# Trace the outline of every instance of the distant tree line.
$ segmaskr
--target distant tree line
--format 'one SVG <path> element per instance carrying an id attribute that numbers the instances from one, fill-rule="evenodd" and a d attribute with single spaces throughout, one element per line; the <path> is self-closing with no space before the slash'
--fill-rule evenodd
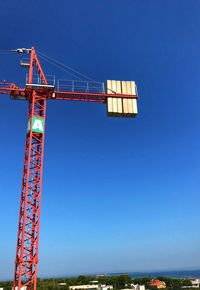
<path id="1" fill-rule="evenodd" d="M 107 275 L 105 276 L 82 276 L 70 278 L 56 278 L 42 279 L 38 278 L 37 290 L 69 290 L 69 286 L 78 285 L 84 285 L 89 283 L 94 280 L 98 280 L 99 284 L 113 285 L 114 289 L 117 290 L 121 289 L 130 288 L 130 284 L 132 283 L 141 285 L 145 285 L 145 288 L 151 290 L 157 289 L 157 288 L 149 286 L 149 282 L 153 279 L 149 277 L 136 278 L 132 278 L 127 275 L 121 275 L 111 276 Z M 158 276 L 160 277 L 154 278 L 163 281 L 166 283 L 167 289 L 171 290 L 175 290 L 182 289 L 182 286 L 191 286 L 191 281 L 187 279 L 173 279 L 173 278 Z M 0 287 L 4 288 L 4 290 L 11 290 L 13 286 L 13 282 L 10 281 L 6 282 L 0 282 Z M 60 283 L 66 283 L 66 285 L 60 285 Z"/>

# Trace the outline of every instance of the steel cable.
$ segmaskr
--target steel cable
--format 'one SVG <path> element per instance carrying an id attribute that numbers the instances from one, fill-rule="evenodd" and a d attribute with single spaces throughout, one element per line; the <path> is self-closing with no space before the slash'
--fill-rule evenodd
<path id="1" fill-rule="evenodd" d="M 47 61 L 59 68 L 68 73 L 72 75 L 81 80 L 80 76 L 84 78 L 85 79 L 92 81 L 96 81 L 95 80 L 87 76 L 72 68 L 66 65 L 65 65 L 62 63 L 53 58 L 48 56 L 41 52 L 37 50 L 37 51 L 42 58 Z"/>

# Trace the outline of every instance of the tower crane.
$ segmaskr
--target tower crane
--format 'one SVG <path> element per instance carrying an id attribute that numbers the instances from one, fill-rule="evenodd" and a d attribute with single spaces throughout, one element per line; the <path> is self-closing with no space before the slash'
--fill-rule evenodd
<path id="1" fill-rule="evenodd" d="M 20 63 L 22 67 L 28 68 L 26 83 L 23 88 L 18 87 L 15 83 L 8 83 L 4 80 L 0 85 L 0 94 L 10 95 L 11 99 L 16 100 L 24 100 L 28 102 L 28 123 L 26 135 L 22 182 L 21 191 L 17 239 L 16 254 L 14 276 L 14 290 L 36 290 L 37 284 L 38 262 L 39 233 L 40 227 L 40 218 L 42 182 L 44 147 L 46 112 L 46 100 L 80 101 L 85 102 L 94 102 L 107 104 L 107 110 L 108 116 L 115 117 L 135 117 L 137 114 L 137 89 L 134 81 L 123 81 L 107 80 L 106 91 L 104 83 L 65 81 L 60 82 L 56 88 L 54 79 L 49 80 L 42 69 L 37 52 L 33 47 L 29 49 L 25 48 L 19 48 L 11 51 L 28 56 L 28 60 L 22 58 Z M 37 75 L 35 78 L 35 71 Z"/>

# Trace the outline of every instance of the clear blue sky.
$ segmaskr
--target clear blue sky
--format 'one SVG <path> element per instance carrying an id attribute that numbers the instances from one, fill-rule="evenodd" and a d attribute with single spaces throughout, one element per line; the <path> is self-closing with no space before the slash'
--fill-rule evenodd
<path id="1" fill-rule="evenodd" d="M 45 53 L 97 80 L 102 81 L 107 79 L 136 80 L 139 92 L 139 114 L 137 119 L 114 119 L 106 117 L 106 109 L 105 105 L 61 102 L 48 102 L 41 228 L 39 276 L 61 276 L 79 273 L 118 271 L 132 271 L 178 269 L 188 269 L 200 267 L 200 213 L 199 209 L 200 195 L 200 121 L 199 117 L 200 103 L 200 0 L 68 0 L 50 1 L 28 0 L 8 0 L 0 2 L 1 49 L 34 46 Z M 0 178 L 1 187 L 0 234 L 0 279 L 12 278 L 13 274 L 24 146 L 26 127 L 27 103 L 11 101 L 8 96 L 0 96 L 1 165 Z M 19 60 L 17 55 L 0 54 L 0 80 L 25 83 L 25 72 L 18 66 Z M 56 74 L 57 78 L 68 79 L 68 75 L 50 65 L 42 63 L 47 74 Z"/>

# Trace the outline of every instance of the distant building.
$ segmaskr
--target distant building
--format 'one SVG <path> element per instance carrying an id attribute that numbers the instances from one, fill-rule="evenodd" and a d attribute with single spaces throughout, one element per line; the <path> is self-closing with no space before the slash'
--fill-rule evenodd
<path id="1" fill-rule="evenodd" d="M 27 286 L 23 286 L 22 285 L 21 290 L 27 290 Z M 18 290 L 18 287 L 16 287 L 15 286 L 15 290 Z M 12 290 L 14 289 L 14 287 L 12 287 Z"/>
<path id="2" fill-rule="evenodd" d="M 133 284 L 132 283 L 130 284 L 131 288 L 127 289 L 128 288 L 124 289 L 120 289 L 123 290 L 145 290 L 145 285 Z M 125 286 L 127 287 L 127 283 Z"/>
<path id="3" fill-rule="evenodd" d="M 64 282 L 59 283 L 60 286 L 66 286 L 66 283 Z"/>
<path id="4" fill-rule="evenodd" d="M 193 288 L 200 288 L 200 279 L 192 279 L 190 280 Z"/>
<path id="5" fill-rule="evenodd" d="M 136 285 L 138 284 L 132 286 L 134 290 L 145 290 L 145 285 Z"/>
<path id="6" fill-rule="evenodd" d="M 3 290 L 5 288 L 0 288 L 0 290 Z"/>
<path id="7" fill-rule="evenodd" d="M 98 290 L 113 290 L 113 285 L 99 285 L 99 286 Z"/>
<path id="8" fill-rule="evenodd" d="M 141 285 L 132 283 L 130 284 L 129 285 L 131 286 L 131 290 L 145 290 L 145 285 Z M 129 284 L 125 284 L 125 287 L 128 287 L 128 285 Z M 126 290 L 128 290 L 127 288 Z"/>
<path id="9" fill-rule="evenodd" d="M 156 279 L 157 280 L 152 280 L 148 285 L 152 287 L 156 287 L 158 289 L 162 289 L 166 288 L 166 283 L 163 281 L 158 280 Z"/>
<path id="10" fill-rule="evenodd" d="M 88 289 L 93 290 L 97 290 L 99 286 L 97 285 L 76 285 L 72 286 L 69 286 L 69 289 L 72 290 L 79 290 L 79 289 L 83 290 Z"/>
<path id="11" fill-rule="evenodd" d="M 93 290 L 113 290 L 113 286 L 111 285 L 104 285 L 92 284 L 94 285 L 88 284 L 90 285 L 81 285 L 69 286 L 69 290 L 88 290 L 86 289 Z"/>
<path id="12" fill-rule="evenodd" d="M 94 281 L 89 281 L 89 283 L 95 285 L 93 284 L 98 284 L 99 283 L 98 280 L 92 280 Z"/>
<path id="13" fill-rule="evenodd" d="M 200 279 L 188 279 L 191 281 L 191 285 L 187 286 L 182 286 L 182 288 L 200 288 Z"/>

